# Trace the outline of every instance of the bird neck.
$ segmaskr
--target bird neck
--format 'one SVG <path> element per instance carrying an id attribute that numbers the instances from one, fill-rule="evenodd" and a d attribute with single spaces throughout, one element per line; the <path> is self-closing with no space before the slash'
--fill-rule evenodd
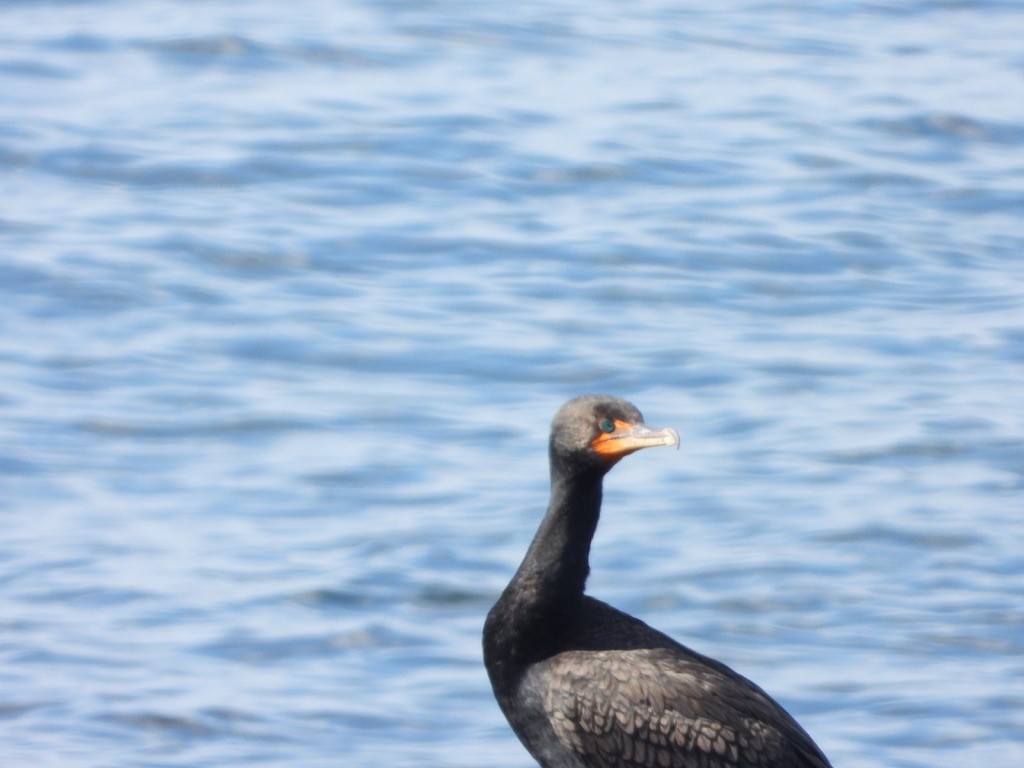
<path id="1" fill-rule="evenodd" d="M 521 596 L 526 596 L 541 613 L 547 613 L 547 609 L 559 609 L 582 596 L 589 573 L 589 552 L 600 514 L 602 495 L 602 473 L 573 474 L 553 472 L 549 506 L 523 561 L 510 586 Z"/>
<path id="2" fill-rule="evenodd" d="M 600 513 L 603 473 L 583 473 L 559 472 L 553 466 L 550 502 L 546 513 L 518 570 L 487 617 L 484 629 L 484 659 L 495 691 L 507 693 L 525 665 L 557 652 L 560 637 L 567 622 L 571 622 L 582 599 L 589 570 L 589 551 Z"/>

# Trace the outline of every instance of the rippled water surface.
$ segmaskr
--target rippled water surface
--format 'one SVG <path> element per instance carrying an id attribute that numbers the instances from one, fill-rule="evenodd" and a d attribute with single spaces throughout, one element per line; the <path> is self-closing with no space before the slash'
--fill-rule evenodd
<path id="1" fill-rule="evenodd" d="M 422 2 L 110 2 L 0 2 L 0 765 L 12 766 L 530 767 L 493 702 L 478 650 L 481 620 L 523 554 L 546 503 L 546 431 L 562 400 L 588 390 L 632 398 L 653 424 L 677 427 L 683 448 L 631 457 L 609 477 L 590 590 L 757 680 L 796 714 L 837 766 L 916 768 L 1024 765 L 1024 6 L 1017 2 Z"/>

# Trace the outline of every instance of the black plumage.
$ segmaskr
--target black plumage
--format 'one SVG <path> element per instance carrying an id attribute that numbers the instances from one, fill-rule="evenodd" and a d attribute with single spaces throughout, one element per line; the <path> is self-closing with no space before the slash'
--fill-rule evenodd
<path id="1" fill-rule="evenodd" d="M 636 406 L 614 397 L 592 395 L 574 399 L 561 408 L 553 422 L 550 442 L 551 496 L 548 510 L 517 572 L 487 616 L 483 636 L 485 664 L 500 707 L 528 751 L 545 768 L 831 768 L 826 757 L 794 719 L 763 690 L 723 664 L 692 651 L 639 620 L 583 593 L 589 570 L 589 549 L 599 519 L 604 474 L 624 455 L 654 445 L 679 445 L 675 431 L 647 429 Z"/>

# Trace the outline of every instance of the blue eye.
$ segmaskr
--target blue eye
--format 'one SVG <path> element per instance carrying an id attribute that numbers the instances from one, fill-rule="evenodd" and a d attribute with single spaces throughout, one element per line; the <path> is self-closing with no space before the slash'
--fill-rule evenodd
<path id="1" fill-rule="evenodd" d="M 606 433 L 610 433 L 614 431 L 616 427 L 614 422 L 610 419 L 606 418 L 600 424 L 600 428 L 602 432 Z"/>

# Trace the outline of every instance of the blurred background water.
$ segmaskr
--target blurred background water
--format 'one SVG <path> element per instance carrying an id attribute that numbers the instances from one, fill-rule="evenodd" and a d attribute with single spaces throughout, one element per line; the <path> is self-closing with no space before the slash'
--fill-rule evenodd
<path id="1" fill-rule="evenodd" d="M 0 765 L 9 766 L 527 767 L 532 764 L 494 705 L 479 656 L 482 616 L 516 567 L 546 505 L 546 434 L 552 413 L 570 395 L 602 390 L 634 399 L 652 424 L 677 427 L 684 447 L 630 458 L 610 476 L 590 590 L 755 679 L 793 711 L 838 766 L 894 767 L 1024 765 L 1024 6 L 1015 0 L 871 2 L 316 2 L 109 2 L 0 2 Z"/>

